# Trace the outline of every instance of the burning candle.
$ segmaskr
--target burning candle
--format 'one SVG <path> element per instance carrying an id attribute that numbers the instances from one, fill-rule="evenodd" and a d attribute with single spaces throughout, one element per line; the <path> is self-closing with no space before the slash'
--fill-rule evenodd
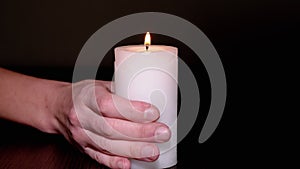
<path id="1" fill-rule="evenodd" d="M 160 150 L 160 156 L 155 162 L 145 162 L 136 160 L 132 160 L 132 169 L 148 169 L 167 168 L 176 165 L 177 161 L 177 125 L 176 121 L 177 117 L 177 90 L 178 68 L 178 62 L 177 49 L 176 47 L 160 45 L 151 45 L 151 38 L 149 32 L 146 33 L 144 45 L 138 45 L 124 46 L 115 48 L 115 72 L 114 77 L 115 83 L 115 93 L 120 96 L 124 97 L 131 100 L 138 100 L 148 102 L 156 106 L 160 111 L 160 117 L 157 121 L 164 123 L 170 127 L 172 133 L 169 141 L 165 143 L 157 143 Z"/>

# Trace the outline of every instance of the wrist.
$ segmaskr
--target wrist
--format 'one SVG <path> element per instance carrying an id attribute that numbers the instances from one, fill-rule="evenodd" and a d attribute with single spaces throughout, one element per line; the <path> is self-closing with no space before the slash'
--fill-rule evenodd
<path id="1" fill-rule="evenodd" d="M 46 111 L 46 121 L 47 121 L 43 127 L 42 131 L 49 133 L 52 133 L 63 134 L 65 121 L 64 123 L 64 121 L 66 116 L 65 116 L 70 110 L 72 106 L 72 88 L 71 83 L 61 82 L 57 81 L 53 81 L 52 88 L 52 90 L 49 90 L 49 92 L 46 97 L 47 103 L 46 102 L 47 107 L 49 107 Z"/>

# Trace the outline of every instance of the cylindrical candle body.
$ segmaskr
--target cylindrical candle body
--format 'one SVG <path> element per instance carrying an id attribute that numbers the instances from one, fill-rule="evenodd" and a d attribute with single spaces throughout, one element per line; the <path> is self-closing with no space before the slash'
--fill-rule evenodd
<path id="1" fill-rule="evenodd" d="M 160 157 L 155 162 L 145 162 L 136 160 L 132 160 L 132 169 L 154 169 L 171 167 L 177 164 L 177 121 L 176 123 L 177 116 L 177 90 L 178 68 L 178 63 L 177 48 L 169 46 L 155 45 L 151 45 L 149 49 L 146 52 L 144 45 L 137 45 L 133 46 L 126 46 L 115 48 L 115 72 L 114 76 L 115 84 L 115 93 L 120 96 L 124 97 L 131 100 L 138 100 L 151 103 L 157 107 L 160 111 L 160 117 L 158 121 L 166 124 L 170 127 L 172 134 L 170 140 L 165 143 L 159 143 L 157 144 L 160 150 Z"/>

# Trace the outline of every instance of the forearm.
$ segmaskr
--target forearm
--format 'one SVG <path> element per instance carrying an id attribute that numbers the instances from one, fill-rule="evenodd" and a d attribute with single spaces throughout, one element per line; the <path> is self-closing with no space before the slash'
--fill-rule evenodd
<path id="1" fill-rule="evenodd" d="M 61 96 L 65 96 L 61 93 L 66 92 L 65 88 L 71 84 L 63 82 L 41 79 L 32 77 L 20 74 L 5 70 L 0 68 L 0 118 L 4 118 L 13 121 L 31 126 L 36 128 L 42 131 L 50 133 L 57 133 L 59 125 L 55 115 L 58 111 L 63 111 L 62 102 L 68 101 Z"/>

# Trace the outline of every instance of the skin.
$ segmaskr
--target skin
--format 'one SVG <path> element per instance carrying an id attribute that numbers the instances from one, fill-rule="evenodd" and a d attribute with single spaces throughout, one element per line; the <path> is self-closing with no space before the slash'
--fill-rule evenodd
<path id="1" fill-rule="evenodd" d="M 148 103 L 137 101 L 128 100 L 113 94 L 111 86 L 111 82 L 103 81 L 86 80 L 75 83 L 69 83 L 43 79 L 27 76 L 0 68 L 0 117 L 9 120 L 31 126 L 47 133 L 57 134 L 61 134 L 71 143 L 75 145 L 82 151 L 98 162 L 112 168 L 130 169 L 130 158 L 146 161 L 153 161 L 157 159 L 159 155 L 159 150 L 155 143 L 165 142 L 170 139 L 171 133 L 168 127 L 164 124 L 155 121 L 159 118 L 159 112 L 156 107 Z"/>

